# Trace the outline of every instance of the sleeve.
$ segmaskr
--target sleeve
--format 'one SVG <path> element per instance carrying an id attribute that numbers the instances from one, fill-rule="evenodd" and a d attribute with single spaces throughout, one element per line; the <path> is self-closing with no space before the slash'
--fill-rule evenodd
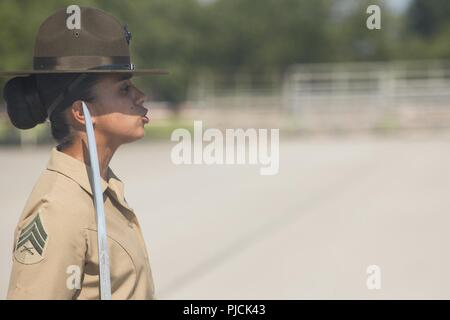
<path id="1" fill-rule="evenodd" d="M 23 219 L 16 228 L 13 252 L 13 262 L 7 298 L 12 299 L 31 299 L 35 300 L 48 299 L 72 299 L 76 297 L 81 287 L 87 247 L 87 239 L 86 230 L 83 226 L 83 219 L 64 204 L 53 201 L 46 201 Z"/>

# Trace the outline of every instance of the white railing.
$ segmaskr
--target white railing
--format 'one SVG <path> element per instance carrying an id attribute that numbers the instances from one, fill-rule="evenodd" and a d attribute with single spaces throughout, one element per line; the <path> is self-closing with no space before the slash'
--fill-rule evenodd
<path id="1" fill-rule="evenodd" d="M 319 108 L 343 108 L 348 107 L 355 108 L 363 108 L 371 106 L 382 108 L 404 106 L 450 106 L 450 61 L 397 61 L 397 62 L 321 64 L 314 64 L 296 65 L 290 68 L 285 77 L 283 85 L 284 109 L 299 113 L 302 109 Z"/>

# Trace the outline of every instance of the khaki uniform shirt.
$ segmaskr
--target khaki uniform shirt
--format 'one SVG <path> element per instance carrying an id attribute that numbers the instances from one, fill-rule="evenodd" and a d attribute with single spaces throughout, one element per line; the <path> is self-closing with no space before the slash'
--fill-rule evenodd
<path id="1" fill-rule="evenodd" d="M 99 299 L 99 272 L 97 242 L 96 214 L 89 180 L 90 168 L 80 161 L 54 148 L 46 169 L 37 182 L 27 202 L 15 232 L 12 270 L 7 299 Z M 108 167 L 109 182 L 102 180 L 102 185 L 108 240 L 110 264 L 112 299 L 154 299 L 154 285 L 148 256 L 140 226 L 134 213 L 125 200 L 123 184 Z"/>

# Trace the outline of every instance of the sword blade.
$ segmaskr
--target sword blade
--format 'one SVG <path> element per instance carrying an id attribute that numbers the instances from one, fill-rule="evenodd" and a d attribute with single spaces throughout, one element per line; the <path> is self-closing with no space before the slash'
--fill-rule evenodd
<path id="1" fill-rule="evenodd" d="M 91 168 L 91 173 L 93 185 L 94 203 L 96 212 L 98 241 L 98 254 L 100 283 L 100 296 L 101 300 L 111 300 L 110 264 L 108 251 L 106 223 L 105 218 L 103 202 L 103 195 L 101 187 L 101 182 L 95 136 L 91 116 L 85 102 L 82 102 L 88 141 L 89 156 Z"/>

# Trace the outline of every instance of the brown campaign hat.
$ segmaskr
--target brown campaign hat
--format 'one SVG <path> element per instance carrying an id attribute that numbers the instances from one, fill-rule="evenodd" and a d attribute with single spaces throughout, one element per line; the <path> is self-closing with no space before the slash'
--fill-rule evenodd
<path id="1" fill-rule="evenodd" d="M 121 24 L 114 16 L 97 8 L 72 6 L 79 8 L 78 13 L 65 8 L 58 11 L 49 17 L 42 23 L 36 36 L 32 70 L 0 71 L 0 76 L 60 73 L 131 73 L 135 75 L 156 74 L 167 74 L 167 70 L 157 69 L 136 69 L 131 62 L 129 46 L 131 38 L 131 34 L 128 30 L 126 25 Z M 74 18 L 74 13 L 79 15 L 79 24 L 70 24 Z"/>

